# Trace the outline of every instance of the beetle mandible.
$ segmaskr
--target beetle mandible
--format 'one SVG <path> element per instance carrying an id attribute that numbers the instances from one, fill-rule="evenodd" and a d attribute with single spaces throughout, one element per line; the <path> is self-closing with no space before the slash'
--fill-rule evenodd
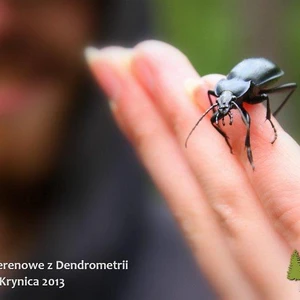
<path id="1" fill-rule="evenodd" d="M 254 171 L 254 165 L 250 141 L 250 126 L 251 120 L 250 116 L 243 106 L 243 103 L 256 104 L 267 101 L 266 112 L 266 118 L 270 123 L 274 132 L 274 139 L 270 142 L 273 144 L 277 138 L 277 131 L 271 119 L 271 112 L 269 94 L 280 92 L 288 92 L 287 96 L 273 114 L 275 116 L 286 103 L 297 87 L 296 83 L 289 83 L 274 87 L 271 86 L 285 74 L 276 64 L 265 58 L 249 58 L 242 61 L 235 66 L 226 77 L 218 82 L 214 90 L 208 90 L 208 98 L 211 105 L 203 114 L 190 132 L 186 140 L 185 145 L 187 148 L 187 143 L 189 138 L 202 119 L 213 109 L 213 114 L 210 120 L 215 129 L 223 136 L 232 154 L 232 148 L 229 142 L 229 138 L 219 125 L 219 119 L 225 126 L 224 117 L 228 115 L 230 120 L 228 124 L 232 125 L 233 121 L 232 109 L 237 109 L 247 129 L 245 141 L 245 146 L 247 150 L 247 157 Z M 217 97 L 215 103 L 213 103 L 211 96 Z"/>

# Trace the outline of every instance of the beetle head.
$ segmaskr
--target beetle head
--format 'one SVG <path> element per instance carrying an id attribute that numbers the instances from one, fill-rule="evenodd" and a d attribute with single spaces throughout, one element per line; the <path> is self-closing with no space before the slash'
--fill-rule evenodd
<path id="1" fill-rule="evenodd" d="M 228 114 L 228 113 L 231 109 L 233 105 L 232 103 L 236 98 L 231 91 L 226 91 L 228 90 L 224 91 L 223 91 L 220 96 L 215 100 L 217 100 L 218 108 L 219 113 L 223 115 L 224 116 Z"/>

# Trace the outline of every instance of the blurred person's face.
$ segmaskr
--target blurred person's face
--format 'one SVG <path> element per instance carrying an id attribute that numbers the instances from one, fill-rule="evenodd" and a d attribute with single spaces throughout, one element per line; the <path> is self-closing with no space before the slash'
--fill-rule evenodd
<path id="1" fill-rule="evenodd" d="M 94 17 L 91 1 L 87 0 L 0 0 L 0 178 L 8 178 L 21 182 L 34 181 L 45 173 L 51 165 L 63 131 L 63 121 L 67 115 L 71 101 L 81 76 L 84 65 L 82 55 L 84 46 L 89 43 L 92 37 Z"/>

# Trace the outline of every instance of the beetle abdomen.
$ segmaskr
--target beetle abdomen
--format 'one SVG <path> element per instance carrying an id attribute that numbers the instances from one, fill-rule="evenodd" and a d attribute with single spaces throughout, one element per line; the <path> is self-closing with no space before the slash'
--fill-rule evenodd
<path id="1" fill-rule="evenodd" d="M 267 86 L 280 78 L 284 73 L 277 65 L 267 59 L 263 58 L 250 58 L 244 60 L 235 66 L 230 72 L 227 76 L 227 79 L 239 78 L 245 81 L 251 81 L 254 85 L 261 86 Z"/>

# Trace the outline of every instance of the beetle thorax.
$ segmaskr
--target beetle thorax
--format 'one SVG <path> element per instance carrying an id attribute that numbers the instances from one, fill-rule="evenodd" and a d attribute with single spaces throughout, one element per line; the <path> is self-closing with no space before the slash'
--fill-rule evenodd
<path id="1" fill-rule="evenodd" d="M 227 115 L 232 106 L 231 101 L 235 98 L 232 92 L 226 90 L 221 93 L 220 97 L 217 98 L 218 110 L 222 115 Z"/>

